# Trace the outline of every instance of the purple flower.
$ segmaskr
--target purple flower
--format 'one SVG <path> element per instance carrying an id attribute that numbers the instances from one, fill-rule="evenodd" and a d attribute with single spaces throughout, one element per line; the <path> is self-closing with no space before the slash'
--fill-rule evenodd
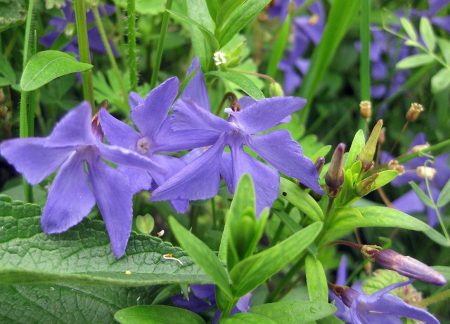
<path id="1" fill-rule="evenodd" d="M 191 81 L 180 100 L 175 103 L 171 126 L 174 131 L 193 132 L 198 135 L 184 143 L 188 148 L 209 146 L 196 151 L 195 156 L 189 164 L 153 192 L 152 200 L 182 199 L 197 200 L 213 197 L 218 193 L 221 174 L 226 181 L 229 191 L 233 193 L 241 176 L 245 173 L 251 174 L 255 186 L 256 196 L 256 208 L 258 216 L 264 207 L 270 207 L 273 201 L 277 198 L 279 189 L 279 176 L 277 171 L 254 158 L 243 150 L 245 145 L 284 174 L 297 179 L 318 193 L 323 192 L 318 182 L 318 174 L 312 162 L 303 155 L 300 145 L 292 139 L 288 131 L 279 130 L 259 135 L 263 132 L 277 125 L 292 113 L 300 109 L 305 103 L 305 99 L 290 97 L 277 97 L 256 101 L 248 97 L 242 98 L 239 102 L 239 110 L 225 109 L 230 116 L 225 120 L 211 113 L 207 94 L 198 59 L 195 59 L 190 70 L 198 69 L 197 75 Z M 223 152 L 227 145 L 232 153 Z"/>
<path id="2" fill-rule="evenodd" d="M 382 289 L 371 295 L 367 295 L 360 290 L 348 287 L 338 286 L 333 286 L 334 294 L 331 295 L 338 309 L 336 316 L 345 321 L 352 324 L 385 323 L 399 324 L 403 323 L 401 318 L 409 318 L 419 320 L 431 324 L 440 322 L 431 314 L 425 310 L 408 304 L 400 298 L 388 293 L 394 289 L 410 284 L 412 282 L 405 282 L 394 284 Z"/>
<path id="3" fill-rule="evenodd" d="M 444 9 L 450 4 L 450 0 L 429 0 L 429 9 L 421 11 L 421 10 L 412 10 L 412 16 L 419 17 L 427 17 L 430 21 L 435 27 L 441 28 L 449 33 L 450 33 L 450 15 L 444 16 L 438 16 L 439 12 Z"/>
<path id="4" fill-rule="evenodd" d="M 55 29 L 39 39 L 40 44 L 49 49 L 64 32 L 68 38 L 72 38 L 76 31 L 75 20 L 75 15 L 71 1 L 67 0 L 64 7 L 62 9 L 63 17 L 54 17 L 50 19 L 49 24 Z M 92 51 L 104 54 L 106 51 L 100 34 L 97 28 L 94 27 L 88 30 L 89 46 Z M 74 37 L 69 43 L 64 46 L 63 51 L 72 52 L 78 54 L 78 38 Z M 110 16 L 115 12 L 115 8 L 113 5 L 105 4 L 98 7 L 99 9 L 100 15 Z M 88 11 L 86 19 L 88 24 L 94 23 L 95 19 L 92 11 Z M 118 56 L 118 52 L 110 41 L 110 45 L 113 52 L 114 56 Z"/>
<path id="5" fill-rule="evenodd" d="M 304 57 L 311 44 L 316 45 L 319 43 L 324 29 L 325 19 L 325 11 L 320 1 L 317 1 L 311 5 L 308 9 L 311 15 L 305 16 L 299 16 L 294 19 L 294 37 L 292 49 L 288 50 L 285 58 L 279 63 L 279 69 L 284 72 L 284 82 L 283 86 L 284 90 L 287 94 L 291 94 L 300 86 L 303 77 L 307 72 L 309 67 L 310 61 Z"/>
<path id="6" fill-rule="evenodd" d="M 46 234 L 62 233 L 79 222 L 87 216 L 96 203 L 102 215 L 110 238 L 113 252 L 116 257 L 121 257 L 124 253 L 131 230 L 132 216 L 132 198 L 135 191 L 129 177 L 120 170 L 111 167 L 103 160 L 108 160 L 118 165 L 140 168 L 159 168 L 154 162 L 131 151 L 115 146 L 104 145 L 96 135 L 99 134 L 98 125 L 91 123 L 91 109 L 89 103 L 82 103 L 63 117 L 48 137 L 40 138 L 27 138 L 7 140 L 0 145 L 0 153 L 33 185 L 40 182 L 58 169 L 56 176 L 50 187 L 47 201 L 42 213 L 41 226 Z"/>
<path id="7" fill-rule="evenodd" d="M 176 295 L 172 297 L 172 303 L 176 306 L 187 309 L 196 313 L 202 313 L 215 308 L 216 310 L 213 320 L 214 324 L 218 323 L 221 315 L 221 313 L 217 308 L 215 297 L 215 286 L 211 284 L 194 284 L 189 286 L 191 290 L 187 299 L 182 294 Z M 229 315 L 244 312 L 248 312 L 250 308 L 250 301 L 252 297 L 252 293 L 248 293 L 240 298 L 233 309 L 231 311 Z"/>
<path id="8" fill-rule="evenodd" d="M 173 135 L 166 120 L 167 114 L 178 93 L 179 83 L 178 79 L 174 77 L 166 81 L 154 89 L 143 99 L 136 93 L 130 94 L 131 118 L 138 129 L 138 132 L 130 126 L 110 115 L 106 110 L 102 109 L 99 113 L 100 122 L 106 138 L 112 144 L 133 151 L 146 157 L 159 167 L 156 169 L 152 168 L 145 170 L 140 168 L 130 167 L 121 167 L 122 171 L 130 176 L 133 180 L 133 185 L 136 186 L 136 191 L 147 189 L 151 190 L 162 184 L 174 173 L 184 167 L 186 163 L 182 160 L 174 157 L 158 154 L 163 151 L 170 151 L 177 148 L 177 137 Z M 185 212 L 188 206 L 188 200 L 172 200 L 173 207 L 179 212 Z"/>
<path id="9" fill-rule="evenodd" d="M 434 226 L 438 223 L 438 219 L 434 209 L 425 205 L 412 189 L 400 197 L 393 201 L 393 206 L 398 209 L 406 213 L 411 214 L 426 212 L 428 217 L 428 223 L 430 226 Z M 448 162 L 450 154 L 444 154 L 435 158 L 434 164 L 430 166 L 435 170 L 435 175 L 429 180 L 430 190 L 434 201 L 437 201 L 441 190 L 450 178 L 450 169 L 448 165 Z M 401 186 L 406 185 L 411 181 L 418 182 L 420 188 L 427 193 L 426 180 L 421 176 L 418 168 L 423 167 L 428 158 L 424 157 L 417 157 L 407 162 L 404 166 L 405 172 L 392 181 L 392 186 Z M 425 134 L 419 132 L 410 145 L 410 152 L 417 146 L 427 144 Z M 382 162 L 387 163 L 394 158 L 393 156 L 386 152 L 382 152 Z"/>

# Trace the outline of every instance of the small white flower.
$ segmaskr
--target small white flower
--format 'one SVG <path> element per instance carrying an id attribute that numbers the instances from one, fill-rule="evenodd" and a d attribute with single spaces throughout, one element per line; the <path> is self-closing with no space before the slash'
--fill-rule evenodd
<path id="1" fill-rule="evenodd" d="M 416 168 L 416 172 L 419 177 L 424 178 L 430 180 L 432 180 L 436 174 L 436 169 L 432 168 L 433 167 L 420 166 Z"/>
<path id="2" fill-rule="evenodd" d="M 227 59 L 225 53 L 222 51 L 218 51 L 213 54 L 214 61 L 216 66 L 222 65 L 227 63 Z"/>

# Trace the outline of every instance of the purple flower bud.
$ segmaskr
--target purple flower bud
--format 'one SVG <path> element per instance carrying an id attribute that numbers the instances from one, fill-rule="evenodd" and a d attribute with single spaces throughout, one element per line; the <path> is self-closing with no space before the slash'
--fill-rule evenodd
<path id="1" fill-rule="evenodd" d="M 373 129 L 367 141 L 365 146 L 361 152 L 358 157 L 360 161 L 361 160 L 364 172 L 372 168 L 373 164 L 373 160 L 377 146 L 378 141 L 381 131 L 383 124 L 383 120 L 379 119 Z"/>
<path id="2" fill-rule="evenodd" d="M 323 157 L 318 157 L 315 163 L 314 164 L 315 167 L 318 173 L 319 174 L 320 174 L 323 167 L 325 163 L 325 158 Z"/>
<path id="3" fill-rule="evenodd" d="M 411 257 L 402 255 L 390 249 L 385 250 L 375 250 L 372 254 L 374 259 L 378 264 L 387 269 L 393 270 L 404 276 L 437 285 L 443 285 L 447 282 L 443 275 L 433 269 L 427 265 Z"/>
<path id="4" fill-rule="evenodd" d="M 344 179 L 343 160 L 345 149 L 345 144 L 340 143 L 336 148 L 333 154 L 330 164 L 329 168 L 325 176 L 325 181 L 328 187 L 329 195 L 332 197 L 336 197 L 343 183 Z"/>
<path id="5" fill-rule="evenodd" d="M 347 286 L 342 286 L 331 284 L 330 285 L 333 291 L 336 295 L 340 297 L 340 298 L 344 303 L 347 307 L 351 307 L 353 301 L 359 297 L 360 293 L 354 289 Z"/>

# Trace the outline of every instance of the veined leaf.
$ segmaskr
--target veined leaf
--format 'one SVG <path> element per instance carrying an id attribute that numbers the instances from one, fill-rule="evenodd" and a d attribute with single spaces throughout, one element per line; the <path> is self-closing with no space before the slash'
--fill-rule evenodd
<path id="1" fill-rule="evenodd" d="M 50 50 L 46 50 L 38 53 L 32 56 L 24 69 L 20 83 L 22 90 L 27 91 L 32 91 L 37 89 L 57 78 L 68 74 L 85 71 L 91 69 L 92 65 L 90 64 L 78 62 L 74 57 L 64 52 Z"/>
<path id="2" fill-rule="evenodd" d="M 400 20 L 402 26 L 409 38 L 414 41 L 417 41 L 417 35 L 415 31 L 414 27 L 410 21 L 406 18 L 402 17 Z"/>
<path id="3" fill-rule="evenodd" d="M 365 140 L 364 131 L 360 129 L 355 135 L 352 142 L 349 152 L 348 152 L 345 164 L 345 169 L 347 169 L 351 167 L 354 162 L 355 162 L 357 157 L 361 152 L 363 149 L 365 145 Z"/>
<path id="4" fill-rule="evenodd" d="M 326 275 L 323 267 L 320 261 L 312 255 L 307 255 L 305 260 L 306 282 L 307 284 L 309 297 L 311 302 L 318 302 L 322 303 L 327 304 L 328 300 L 328 287 Z"/>
<path id="5" fill-rule="evenodd" d="M 130 238 L 125 256 L 118 260 L 111 254 L 109 239 L 102 221 L 85 219 L 82 223 L 62 234 L 54 235 L 47 235 L 41 232 L 40 225 L 41 206 L 11 200 L 4 196 L 0 197 L 0 257 L 2 261 L 0 265 L 0 281 L 4 284 L 20 284 L 37 282 L 42 283 L 58 282 L 115 286 L 139 286 L 172 283 L 191 282 L 209 282 L 205 275 L 183 251 L 157 238 L 133 233 Z M 181 264 L 175 260 L 166 260 L 163 256 L 169 253 L 183 263 Z"/>
<path id="6" fill-rule="evenodd" d="M 145 324 L 154 323 L 177 324 L 201 324 L 206 322 L 198 315 L 185 309 L 166 305 L 144 305 L 140 306 L 135 306 L 119 310 L 114 316 L 115 320 L 122 324 Z"/>
<path id="7" fill-rule="evenodd" d="M 267 317 L 259 314 L 249 313 L 237 313 L 231 317 L 220 320 L 220 324 L 262 324 L 260 323 L 269 324 L 276 324 L 279 322 L 274 321 Z"/>
<path id="8" fill-rule="evenodd" d="M 436 44 L 436 37 L 433 31 L 433 29 L 428 18 L 424 17 L 422 17 L 420 21 L 420 33 L 422 38 L 425 43 L 425 44 L 429 51 L 433 52 L 435 50 Z"/>
<path id="9" fill-rule="evenodd" d="M 216 76 L 225 80 L 233 83 L 250 96 L 257 100 L 260 100 L 265 98 L 261 90 L 254 84 L 252 80 L 243 74 L 235 71 L 211 71 L 205 75 L 211 75 Z"/>
<path id="10" fill-rule="evenodd" d="M 434 59 L 433 57 L 427 54 L 417 54 L 405 58 L 400 61 L 396 64 L 396 68 L 399 69 L 407 69 L 416 67 L 431 63 L 435 60 Z"/>

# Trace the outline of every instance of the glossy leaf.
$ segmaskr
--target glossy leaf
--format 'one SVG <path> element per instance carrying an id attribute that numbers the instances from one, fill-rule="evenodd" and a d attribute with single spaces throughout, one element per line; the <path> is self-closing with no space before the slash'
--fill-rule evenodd
<path id="1" fill-rule="evenodd" d="M 75 58 L 67 53 L 53 50 L 46 50 L 38 53 L 32 56 L 25 67 L 21 78 L 20 85 L 23 91 L 32 91 L 37 89 L 57 78 L 68 74 L 85 71 L 91 69 L 92 65 L 90 64 L 78 62 Z"/>
<path id="2" fill-rule="evenodd" d="M 143 324 L 154 323 L 177 324 L 200 324 L 206 322 L 198 315 L 185 309 L 166 305 L 144 305 L 140 306 L 135 306 L 119 310 L 114 316 L 116 321 L 122 324 Z"/>
<path id="3" fill-rule="evenodd" d="M 303 251 L 312 243 L 319 234 L 322 228 L 322 222 L 316 222 L 297 232 L 288 238 L 274 246 L 265 250 L 242 261 L 235 266 L 230 273 L 233 284 L 233 289 L 236 296 L 242 296 L 251 291 L 264 282 L 269 278 L 284 268 L 290 262 L 298 258 Z"/>
<path id="4" fill-rule="evenodd" d="M 185 248 L 190 257 L 200 266 L 216 285 L 220 287 L 225 294 L 230 298 L 232 297 L 230 286 L 230 278 L 224 266 L 214 252 L 209 249 L 207 245 L 177 222 L 174 217 L 169 218 L 169 223 L 173 231 L 175 236 L 180 243 L 181 246 Z"/>
<path id="5" fill-rule="evenodd" d="M 139 286 L 172 283 L 191 282 L 208 282 L 208 278 L 204 274 L 183 251 L 158 238 L 132 233 L 125 256 L 120 259 L 115 259 L 111 252 L 109 239 L 102 221 L 85 219 L 82 223 L 62 234 L 54 235 L 47 235 L 41 232 L 40 225 L 41 206 L 16 201 L 12 202 L 9 198 L 2 196 L 0 200 L 0 254 L 2 262 L 0 264 L 0 281 L 4 284 L 20 284 L 37 282 L 42 283 L 58 282 L 115 286 Z M 167 260 L 163 257 L 168 252 L 184 264 L 181 264 L 175 260 Z"/>
<path id="6" fill-rule="evenodd" d="M 326 304 L 328 301 L 328 287 L 326 275 L 323 267 L 320 261 L 315 257 L 311 255 L 307 255 L 305 260 L 306 282 L 308 290 L 309 297 L 311 302 L 320 302 Z"/>
<path id="7" fill-rule="evenodd" d="M 345 170 L 351 167 L 354 162 L 355 162 L 357 157 L 361 152 L 363 149 L 365 145 L 365 140 L 364 131 L 360 129 L 355 135 L 352 142 L 350 149 L 347 155 L 345 166 Z"/>

